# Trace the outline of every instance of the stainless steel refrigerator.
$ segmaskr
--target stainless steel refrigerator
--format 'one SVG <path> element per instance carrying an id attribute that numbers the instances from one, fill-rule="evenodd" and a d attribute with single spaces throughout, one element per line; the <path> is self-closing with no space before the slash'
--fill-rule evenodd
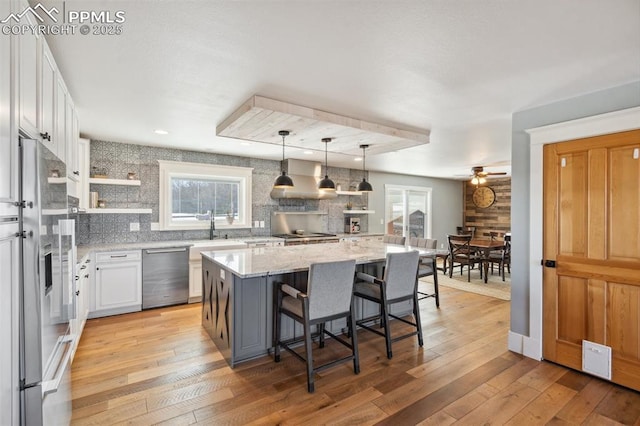
<path id="1" fill-rule="evenodd" d="M 22 235 L 22 273 L 20 279 L 20 353 L 19 357 L 20 391 L 20 423 L 26 425 L 69 424 L 71 415 L 70 355 L 75 336 L 70 334 L 70 320 L 75 317 L 75 245 L 73 220 L 68 220 L 66 176 L 65 164 L 38 140 L 20 139 L 20 199 L 22 203 L 19 231 Z"/>

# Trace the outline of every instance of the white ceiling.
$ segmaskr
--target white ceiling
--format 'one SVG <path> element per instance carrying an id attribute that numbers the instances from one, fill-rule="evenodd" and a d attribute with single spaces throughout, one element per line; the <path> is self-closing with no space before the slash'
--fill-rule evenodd
<path id="1" fill-rule="evenodd" d="M 511 117 L 513 112 L 640 79 L 640 0 L 466 0 L 258 1 L 66 1 L 66 10 L 124 10 L 126 17 L 122 35 L 50 36 L 46 37 L 78 109 L 81 133 L 90 138 L 266 158 L 280 160 L 281 146 L 259 143 L 245 146 L 238 140 L 216 136 L 216 126 L 254 94 L 367 121 L 419 131 L 430 130 L 430 143 L 391 153 L 366 156 L 367 169 L 426 176 L 451 177 L 468 173 L 473 165 L 493 166 L 486 171 L 510 171 Z M 313 155 L 290 149 L 286 157 L 322 161 L 324 146 L 320 140 Z M 359 168 L 352 155 L 329 154 L 330 165 Z M 42 1 L 44 5 L 61 7 L 61 2 Z M 158 128 L 171 132 L 164 136 L 153 134 Z"/>

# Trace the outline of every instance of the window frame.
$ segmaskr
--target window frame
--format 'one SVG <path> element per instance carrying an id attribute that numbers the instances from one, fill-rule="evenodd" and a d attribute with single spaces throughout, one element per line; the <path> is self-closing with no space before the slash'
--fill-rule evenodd
<path id="1" fill-rule="evenodd" d="M 423 234 L 422 238 L 432 238 L 432 221 L 433 217 L 432 202 L 432 187 L 413 186 L 390 184 L 385 184 L 384 201 L 384 206 L 385 210 L 384 217 L 385 228 L 392 218 L 389 215 L 389 191 L 400 191 L 402 195 L 403 200 L 402 204 L 403 210 L 402 216 L 403 220 L 403 230 L 402 235 L 409 238 L 408 232 L 408 224 L 410 219 L 410 215 L 408 210 L 409 204 L 409 200 L 411 193 L 420 193 L 424 195 L 426 204 L 425 219 L 423 226 Z"/>
<path id="2" fill-rule="evenodd" d="M 234 220 L 233 225 L 219 219 L 215 220 L 216 229 L 234 229 L 251 228 L 252 218 L 252 178 L 253 168 L 201 163 L 180 162 L 161 160 L 157 160 L 159 164 L 159 224 L 160 230 L 185 230 L 208 229 L 210 225 L 209 221 L 197 221 L 177 222 L 172 219 L 172 190 L 171 179 L 176 178 L 181 178 L 211 180 L 217 179 L 236 182 L 239 184 L 238 205 L 238 219 Z"/>

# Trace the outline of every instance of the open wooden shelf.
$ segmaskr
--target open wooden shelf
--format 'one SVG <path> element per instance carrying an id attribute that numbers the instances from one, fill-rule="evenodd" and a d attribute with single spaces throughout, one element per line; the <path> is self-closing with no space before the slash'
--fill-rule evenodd
<path id="1" fill-rule="evenodd" d="M 117 179 L 99 178 L 89 178 L 89 183 L 92 184 L 114 185 L 129 186 L 140 186 L 141 184 L 140 180 Z"/>
<path id="2" fill-rule="evenodd" d="M 375 212 L 375 210 L 363 210 L 354 209 L 350 210 L 343 210 L 343 213 L 346 214 L 356 215 L 359 214 L 374 214 Z"/>
<path id="3" fill-rule="evenodd" d="M 153 209 L 142 208 L 90 208 L 86 210 L 86 214 L 151 214 Z"/>

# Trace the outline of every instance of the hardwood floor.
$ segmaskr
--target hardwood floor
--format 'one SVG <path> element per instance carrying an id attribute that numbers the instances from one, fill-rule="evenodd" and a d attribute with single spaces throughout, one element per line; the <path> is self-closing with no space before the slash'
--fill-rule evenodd
<path id="1" fill-rule="evenodd" d="M 383 338 L 365 331 L 358 332 L 362 373 L 354 375 L 350 363 L 330 368 L 317 377 L 315 394 L 306 393 L 305 365 L 284 352 L 279 364 L 266 356 L 243 364 L 231 370 L 200 325 L 200 304 L 173 307 L 88 321 L 72 366 L 73 424 L 135 424 L 334 424 L 443 425 L 454 424 L 640 424 L 640 393 L 546 362 L 537 362 L 506 350 L 510 302 L 441 287 L 441 309 L 436 309 L 431 299 L 420 302 L 425 341 L 424 348 L 418 349 L 416 338 L 394 343 L 392 360 L 386 360 Z M 313 353 L 320 360 L 343 350 L 342 346 L 328 340 L 325 348 Z"/>

